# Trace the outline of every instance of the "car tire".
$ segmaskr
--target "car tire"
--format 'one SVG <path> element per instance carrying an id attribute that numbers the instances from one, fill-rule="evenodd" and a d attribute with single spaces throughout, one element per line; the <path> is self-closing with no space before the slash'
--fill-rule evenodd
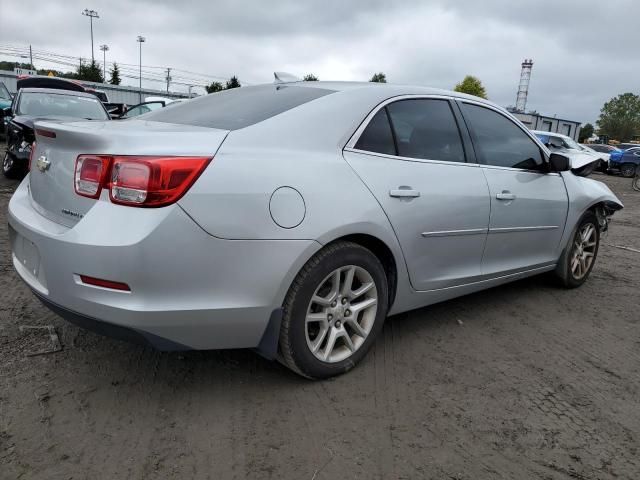
<path id="1" fill-rule="evenodd" d="M 636 165 L 632 163 L 625 163 L 621 165 L 620 170 L 621 175 L 626 178 L 630 178 L 634 176 L 635 174 L 636 169 Z"/>
<path id="2" fill-rule="evenodd" d="M 323 248 L 308 261 L 292 283 L 283 305 L 283 314 L 279 342 L 279 360 L 296 373 L 311 379 L 323 379 L 344 373 L 352 368 L 366 355 L 382 328 L 388 309 L 389 299 L 387 278 L 381 262 L 370 250 L 351 242 L 339 241 Z"/>
<path id="3" fill-rule="evenodd" d="M 555 272 L 561 283 L 566 288 L 575 288 L 580 286 L 586 281 L 592 270 L 596 260 L 599 247 L 600 235 L 599 223 L 595 214 L 589 211 L 583 215 L 573 233 L 570 241 L 560 258 Z"/>
<path id="4" fill-rule="evenodd" d="M 8 152 L 10 151 L 5 151 L 2 166 L 3 173 L 6 178 L 13 179 L 19 178 L 19 177 L 22 172 L 22 168 L 13 156 Z"/>

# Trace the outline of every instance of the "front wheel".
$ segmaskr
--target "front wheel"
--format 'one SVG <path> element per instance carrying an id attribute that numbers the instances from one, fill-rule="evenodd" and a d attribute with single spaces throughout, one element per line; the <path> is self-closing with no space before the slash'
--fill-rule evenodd
<path id="1" fill-rule="evenodd" d="M 566 288 L 575 288 L 581 285 L 585 282 L 594 266 L 598 251 L 600 236 L 600 232 L 596 215 L 591 212 L 587 212 L 582 218 L 579 223 L 570 242 L 564 252 L 559 261 L 556 273 Z"/>
<path id="2" fill-rule="evenodd" d="M 623 177 L 630 178 L 634 176 L 635 174 L 636 169 L 636 165 L 632 163 L 626 163 L 620 166 L 620 172 Z"/>
<path id="3" fill-rule="evenodd" d="M 369 250 L 355 243 L 341 241 L 327 246 L 310 259 L 298 275 L 290 288 L 283 306 L 283 317 L 279 343 L 281 361 L 295 372 L 312 379 L 326 378 L 343 373 L 351 369 L 365 356 L 381 329 L 388 310 L 388 286 L 384 269 L 379 259 Z"/>

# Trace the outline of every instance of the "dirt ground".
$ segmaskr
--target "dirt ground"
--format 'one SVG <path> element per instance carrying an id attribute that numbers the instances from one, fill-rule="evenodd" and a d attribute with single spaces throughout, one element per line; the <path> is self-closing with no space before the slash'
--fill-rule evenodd
<path id="1" fill-rule="evenodd" d="M 6 227 L 0 230 L 0 479 L 150 479 L 154 478 L 265 479 L 429 478 L 438 479 L 640 479 L 640 253 L 619 246 L 640 250 L 640 194 L 632 191 L 629 179 L 600 176 L 620 197 L 627 207 L 615 217 L 588 283 L 570 292 L 553 287 L 544 276 L 529 279 L 388 319 L 380 339 L 363 363 L 351 373 L 327 382 L 309 382 L 249 351 L 163 353 L 101 337 L 74 327 L 43 307 L 12 270 Z M 38 356 L 25 355 L 48 345 L 48 332 L 20 331 L 20 325 L 54 325 L 63 346 L 60 352 Z M 1 179 L 0 184 L 0 224 L 6 225 L 6 206 L 16 183 Z"/>

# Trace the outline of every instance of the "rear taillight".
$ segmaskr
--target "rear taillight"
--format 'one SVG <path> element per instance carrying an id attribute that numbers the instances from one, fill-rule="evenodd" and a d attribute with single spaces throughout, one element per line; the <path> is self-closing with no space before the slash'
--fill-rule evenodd
<path id="1" fill-rule="evenodd" d="M 101 156 L 82 155 L 77 158 L 75 168 L 74 178 L 75 182 L 75 192 L 80 195 L 91 198 L 99 198 L 101 190 L 106 180 L 110 162 L 109 157 Z"/>
<path id="2" fill-rule="evenodd" d="M 36 142 L 34 141 L 31 146 L 31 150 L 29 155 L 28 164 L 28 171 L 32 170 L 31 169 L 32 162 L 36 147 Z"/>
<path id="3" fill-rule="evenodd" d="M 77 158 L 75 172 L 76 184 L 75 189 L 78 194 L 92 198 L 98 198 L 102 188 L 109 189 L 111 201 L 116 204 L 146 207 L 160 207 L 176 202 L 188 190 L 211 160 L 210 157 L 125 156 L 104 156 L 82 155 Z"/>

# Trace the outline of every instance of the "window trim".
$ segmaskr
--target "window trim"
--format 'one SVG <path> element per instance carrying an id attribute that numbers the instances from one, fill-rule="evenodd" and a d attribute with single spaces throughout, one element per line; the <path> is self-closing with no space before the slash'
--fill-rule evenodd
<path id="1" fill-rule="evenodd" d="M 452 96 L 442 95 L 406 94 L 408 95 L 400 95 L 388 98 L 377 105 L 364 119 L 342 149 L 351 152 L 377 156 L 405 161 L 411 161 L 425 163 L 432 163 L 452 165 L 478 166 L 477 161 L 469 161 L 476 156 L 471 156 L 467 150 L 468 146 L 465 140 L 465 133 L 467 133 L 463 128 L 456 113 L 456 106 L 454 105 L 456 98 Z M 460 162 L 434 159 L 424 159 L 379 153 L 355 148 L 355 146 L 373 118 L 381 109 L 385 109 L 390 125 L 396 151 L 398 153 L 397 143 L 392 121 L 387 106 L 398 101 L 409 100 L 419 100 L 422 99 L 443 100 L 448 102 L 453 118 L 458 130 L 465 160 L 464 162 Z"/>
<path id="2" fill-rule="evenodd" d="M 487 103 L 464 99 L 454 99 L 459 104 L 468 104 L 488 109 L 502 116 L 513 124 L 522 131 L 539 147 L 544 163 L 549 165 L 549 157 L 551 153 L 538 138 L 517 119 L 499 108 Z M 525 169 L 513 167 L 507 167 L 495 165 L 491 165 L 483 162 L 480 158 L 476 156 L 476 161 L 484 168 L 533 173 L 544 175 L 548 175 L 561 176 L 556 172 L 542 172 L 538 170 Z M 475 151 L 476 146 L 475 143 L 473 130 L 464 114 L 464 112 L 460 105 L 460 112 L 464 119 Z"/>

